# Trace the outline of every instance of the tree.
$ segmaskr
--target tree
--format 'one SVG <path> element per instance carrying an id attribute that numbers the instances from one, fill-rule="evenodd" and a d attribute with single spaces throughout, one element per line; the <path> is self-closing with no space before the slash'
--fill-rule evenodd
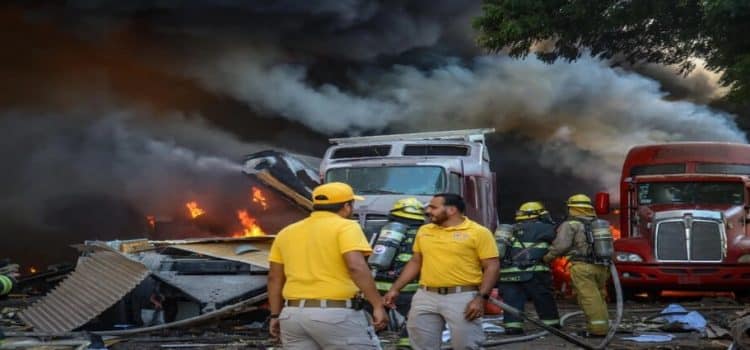
<path id="1" fill-rule="evenodd" d="M 723 72 L 722 83 L 731 87 L 730 97 L 737 100 L 750 99 L 750 1 L 746 0 L 483 0 L 483 13 L 473 21 L 479 31 L 478 42 L 480 46 L 492 51 L 507 50 L 512 57 L 525 57 L 536 43 L 550 43 L 535 54 L 542 60 L 550 63 L 560 58 L 570 61 L 578 59 L 586 49 L 594 56 L 606 59 L 621 58 L 631 63 L 648 62 L 679 65 L 685 73 L 694 67 L 691 58 L 704 58 L 708 69 Z"/>

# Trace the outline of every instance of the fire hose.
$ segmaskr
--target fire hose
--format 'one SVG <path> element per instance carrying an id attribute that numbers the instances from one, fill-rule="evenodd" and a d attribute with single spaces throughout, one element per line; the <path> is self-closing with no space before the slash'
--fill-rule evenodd
<path id="1" fill-rule="evenodd" d="M 614 322 L 610 326 L 607 334 L 599 345 L 592 345 L 577 337 L 569 334 L 561 330 L 545 324 L 540 320 L 531 317 L 525 313 L 501 301 L 494 298 L 490 298 L 490 302 L 501 308 L 506 312 L 523 319 L 575 345 L 588 349 L 594 350 L 605 349 L 608 344 L 612 341 L 621 321 L 623 313 L 623 297 L 618 273 L 614 264 L 610 264 L 610 271 L 614 286 L 616 297 L 616 314 Z M 501 343 L 495 342 L 483 344 L 486 346 L 491 345 L 499 345 L 503 343 L 530 340 L 545 334 L 532 334 L 527 336 L 500 340 Z M 580 314 L 579 312 L 564 315 L 561 319 L 561 324 L 569 317 Z"/>

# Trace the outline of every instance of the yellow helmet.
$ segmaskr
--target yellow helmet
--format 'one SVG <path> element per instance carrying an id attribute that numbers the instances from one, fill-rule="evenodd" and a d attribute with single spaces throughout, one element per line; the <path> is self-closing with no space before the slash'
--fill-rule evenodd
<path id="1" fill-rule="evenodd" d="M 419 200 L 413 197 L 408 197 L 397 200 L 390 211 L 390 214 L 394 216 L 407 219 L 423 221 L 425 219 L 424 206 Z"/>
<path id="2" fill-rule="evenodd" d="M 593 209 L 592 201 L 589 197 L 583 194 L 576 194 L 568 198 L 566 205 L 569 207 L 573 207 L 586 208 Z"/>
<path id="3" fill-rule="evenodd" d="M 516 213 L 515 220 L 519 221 L 520 220 L 527 220 L 539 217 L 541 215 L 548 213 L 544 207 L 540 202 L 527 202 L 522 204 L 519 208 Z"/>

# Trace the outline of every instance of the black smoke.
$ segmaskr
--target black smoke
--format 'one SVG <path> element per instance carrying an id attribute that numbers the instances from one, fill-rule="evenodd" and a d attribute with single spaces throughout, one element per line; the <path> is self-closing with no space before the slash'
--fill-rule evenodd
<path id="1" fill-rule="evenodd" d="M 517 205 L 526 200 L 543 200 L 553 207 L 571 193 L 614 189 L 618 170 L 626 150 L 633 144 L 682 140 L 720 140 L 745 142 L 745 135 L 735 125 L 733 116 L 703 105 L 720 94 L 715 84 L 696 78 L 686 85 L 679 77 L 672 82 L 661 68 L 642 68 L 646 75 L 659 77 L 663 84 L 638 74 L 637 69 L 617 67 L 584 56 L 578 63 L 546 65 L 534 59 L 512 60 L 502 55 L 488 56 L 474 46 L 470 20 L 479 10 L 479 1 L 371 1 L 129 1 L 14 1 L 0 9 L 0 92 L 0 154 L 6 167 L 0 178 L 0 222 L 19 240 L 3 254 L 16 256 L 36 242 L 75 243 L 84 239 L 141 236 L 144 215 L 173 216 L 186 200 L 197 200 L 210 211 L 222 211 L 245 199 L 248 185 L 240 170 L 244 155 L 270 148 L 320 157 L 332 136 L 481 127 L 495 127 L 499 132 L 490 139 L 493 167 L 498 171 L 501 218 L 506 222 Z"/>

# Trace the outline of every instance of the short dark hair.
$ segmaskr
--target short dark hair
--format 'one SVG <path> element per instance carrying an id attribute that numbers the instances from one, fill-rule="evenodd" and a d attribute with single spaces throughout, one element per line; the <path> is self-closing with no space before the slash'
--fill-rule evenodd
<path id="1" fill-rule="evenodd" d="M 313 206 L 313 210 L 316 211 L 324 211 L 336 213 L 342 209 L 343 208 L 345 204 L 350 203 L 349 204 L 353 205 L 353 200 L 347 202 L 328 204 L 314 204 Z"/>
<path id="2" fill-rule="evenodd" d="M 442 197 L 444 200 L 444 206 L 452 206 L 457 208 L 459 212 L 463 214 L 465 211 L 466 205 L 464 199 L 459 194 L 451 193 L 439 193 L 434 195 L 434 197 Z"/>

